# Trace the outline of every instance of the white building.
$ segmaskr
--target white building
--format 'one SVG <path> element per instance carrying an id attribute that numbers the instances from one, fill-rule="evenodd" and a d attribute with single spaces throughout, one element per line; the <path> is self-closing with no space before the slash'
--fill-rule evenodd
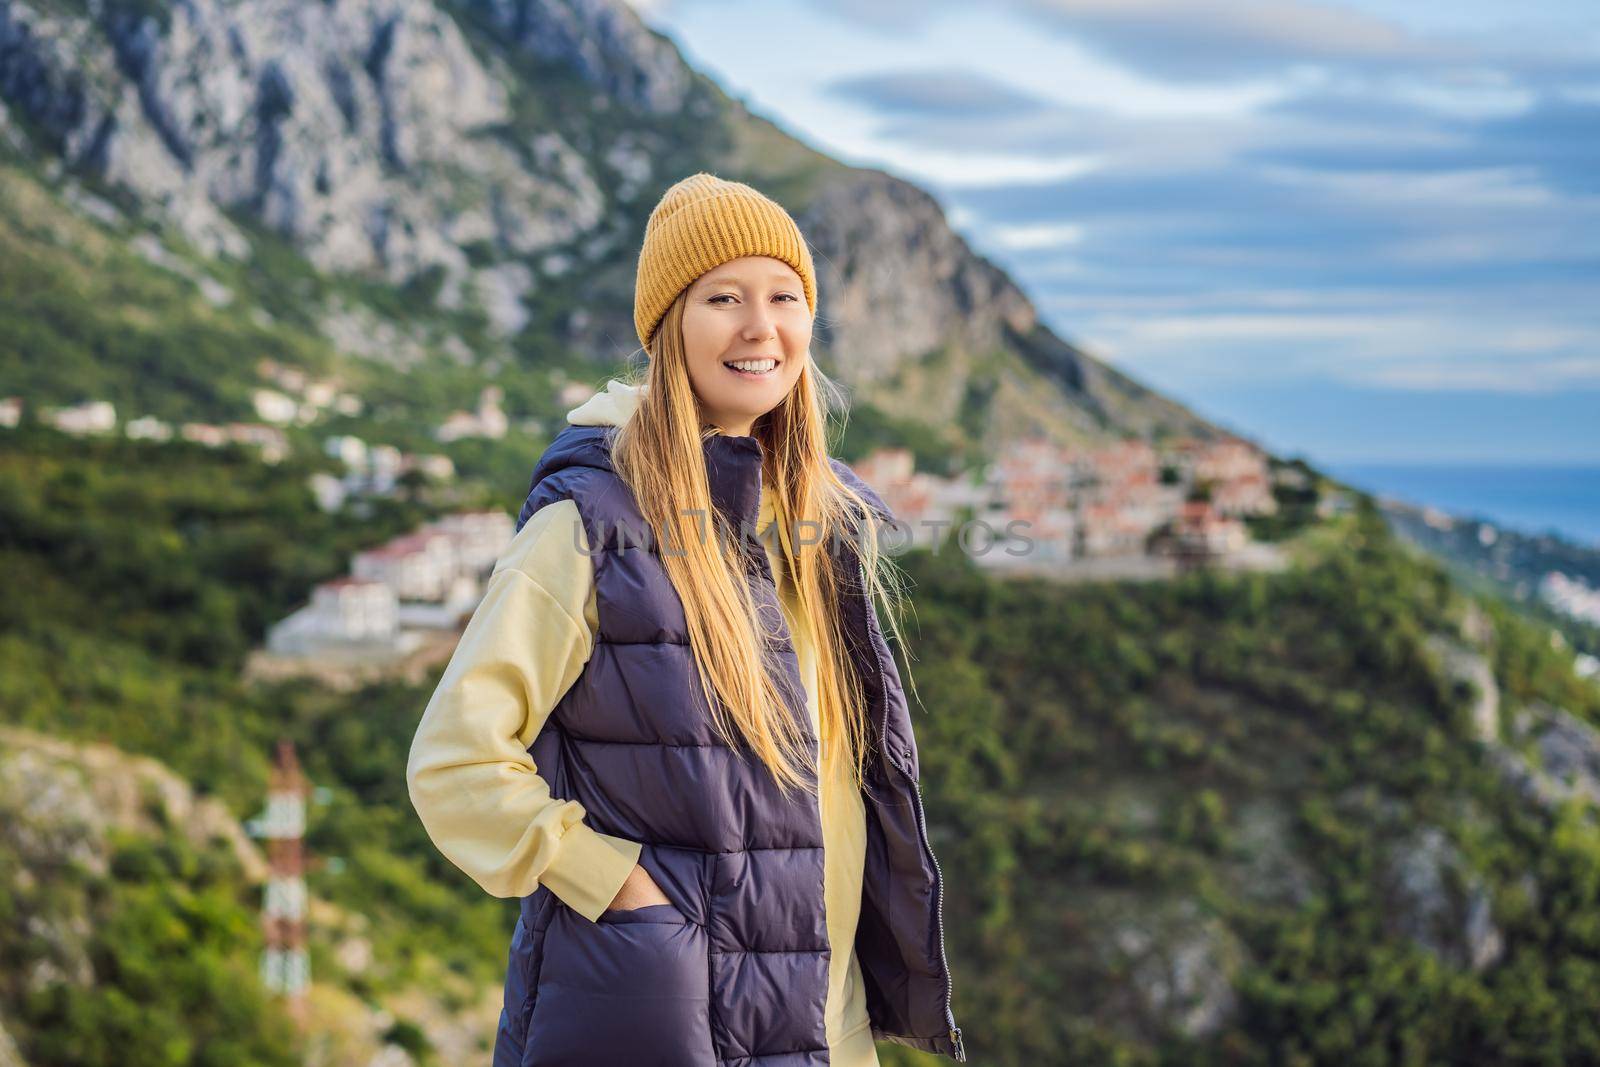
<path id="1" fill-rule="evenodd" d="M 404 467 L 403 455 L 400 450 L 391 445 L 381 444 L 370 447 L 367 461 L 368 473 L 368 490 L 377 493 L 391 493 Z"/>
<path id="2" fill-rule="evenodd" d="M 449 481 L 455 477 L 456 469 L 452 460 L 447 456 L 435 453 L 430 454 L 410 455 L 405 460 L 406 469 L 417 469 L 430 478 L 440 481 Z"/>
<path id="3" fill-rule="evenodd" d="M 71 406 L 44 409 L 45 420 L 64 432 L 80 435 L 106 433 L 114 430 L 116 422 L 115 408 L 108 400 L 94 400 Z"/>
<path id="4" fill-rule="evenodd" d="M 348 495 L 348 491 L 341 480 L 325 472 L 316 472 L 310 476 L 309 483 L 319 508 L 325 512 L 337 511 L 342 507 Z"/>
<path id="5" fill-rule="evenodd" d="M 353 557 L 350 576 L 321 584 L 314 589 L 310 603 L 270 629 L 267 642 L 270 653 L 292 656 L 369 657 L 375 652 L 404 655 L 424 644 L 428 629 L 455 630 L 482 599 L 483 580 L 513 536 L 514 521 L 508 513 L 490 509 L 449 514 L 408 535 L 404 535 Z M 332 510 L 344 502 L 345 482 L 326 473 L 313 474 L 310 482 L 323 510 Z"/>
<path id="6" fill-rule="evenodd" d="M 228 439 L 234 442 L 257 447 L 264 462 L 271 464 L 276 464 L 288 456 L 289 449 L 286 437 L 280 429 L 262 424 L 230 423 L 226 428 Z"/>
<path id="7" fill-rule="evenodd" d="M 978 566 L 1000 570 L 1013 566 L 1031 568 L 1064 564 L 1075 557 L 1078 538 L 1077 518 L 1069 508 L 1054 507 L 1035 513 L 1016 515 L 1006 512 L 989 512 L 981 519 L 994 533 L 977 526 L 965 536 L 971 560 Z"/>
<path id="8" fill-rule="evenodd" d="M 593 386 L 578 382 L 569 382 L 560 387 L 557 396 L 559 406 L 566 408 L 576 407 L 591 398 L 596 392 Z"/>
<path id="9" fill-rule="evenodd" d="M 509 420 L 499 406 L 504 392 L 499 386 L 489 385 L 481 391 L 475 412 L 456 411 L 450 414 L 442 425 L 435 430 L 435 437 L 443 443 L 467 437 L 483 437 L 496 439 L 503 438 L 509 426 Z"/>
<path id="10" fill-rule="evenodd" d="M 457 571 L 453 537 L 438 531 L 425 529 L 396 538 L 376 548 L 359 553 L 353 558 L 351 570 L 354 577 L 386 582 L 401 600 L 443 601 L 447 598 Z"/>
<path id="11" fill-rule="evenodd" d="M 313 591 L 312 606 L 324 623 L 326 633 L 344 640 L 387 640 L 398 632 L 398 601 L 393 590 L 381 582 L 349 577 L 344 577 L 320 584 Z"/>
<path id="12" fill-rule="evenodd" d="M 265 421 L 281 425 L 286 425 L 294 421 L 298 410 L 298 404 L 293 398 L 279 391 L 262 388 L 253 391 L 252 399 L 255 410 L 259 417 Z"/>
<path id="13" fill-rule="evenodd" d="M 1081 556 L 1133 555 L 1142 553 L 1149 528 L 1141 521 L 1129 520 L 1115 504 L 1095 503 L 1082 507 L 1078 514 L 1078 551 Z"/>
<path id="14" fill-rule="evenodd" d="M 125 426 L 125 433 L 128 438 L 158 441 L 169 441 L 175 432 L 170 424 L 153 416 L 147 415 L 130 421 Z"/>
<path id="15" fill-rule="evenodd" d="M 344 577 L 320 584 L 314 588 L 311 602 L 271 628 L 268 635 L 268 649 L 278 655 L 313 655 L 330 644 L 369 644 L 392 647 L 400 635 L 399 605 L 393 590 L 381 581 Z"/>
<path id="16" fill-rule="evenodd" d="M 327 438 L 324 443 L 325 454 L 342 462 L 349 471 L 364 471 L 367 465 L 368 447 L 363 439 L 350 435 L 338 435 Z"/>
<path id="17" fill-rule="evenodd" d="M 514 518 L 504 511 L 489 509 L 448 514 L 430 524 L 428 528 L 445 534 L 451 538 L 459 571 L 479 577 L 489 572 L 514 536 Z"/>
<path id="18" fill-rule="evenodd" d="M 399 608 L 400 624 L 408 629 L 455 629 L 463 617 L 470 614 L 482 598 L 482 585 L 477 579 L 466 574 L 458 574 L 447 582 L 444 592 L 437 601 L 400 603 Z"/>
<path id="19" fill-rule="evenodd" d="M 180 429 L 180 436 L 185 440 L 215 448 L 221 447 L 228 442 L 228 435 L 226 430 L 222 427 L 211 424 L 197 423 L 184 423 Z"/>

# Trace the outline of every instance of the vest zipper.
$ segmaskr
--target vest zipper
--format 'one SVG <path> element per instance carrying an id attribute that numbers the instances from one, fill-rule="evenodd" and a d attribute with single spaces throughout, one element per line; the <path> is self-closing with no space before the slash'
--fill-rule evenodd
<path id="1" fill-rule="evenodd" d="M 936 922 L 938 930 L 941 960 L 946 980 L 946 988 L 944 1005 L 954 1059 L 958 1062 L 966 1062 L 961 1032 L 954 1019 L 951 1004 L 953 990 L 951 973 L 946 954 L 942 918 L 943 879 L 936 853 L 932 849 L 927 834 L 922 800 L 918 784 L 913 781 L 919 829 L 923 845 L 934 866 L 938 883 L 935 894 Z"/>
<path id="2" fill-rule="evenodd" d="M 942 915 L 943 879 L 937 856 L 932 849 L 927 833 L 923 804 L 919 784 L 912 778 L 921 845 L 933 863 L 936 876 L 935 897 L 935 911 L 941 964 L 946 982 L 944 1007 L 953 1057 L 956 1062 L 967 1062 L 960 1028 L 956 1024 L 952 1009 L 953 983 L 945 946 Z M 879 736 L 881 745 L 887 737 L 888 704 L 887 682 L 882 663 L 871 641 L 871 616 L 875 607 L 867 598 L 867 582 L 864 565 L 858 555 L 857 562 L 865 610 L 868 614 L 868 646 L 876 663 L 884 705 L 884 712 Z"/>

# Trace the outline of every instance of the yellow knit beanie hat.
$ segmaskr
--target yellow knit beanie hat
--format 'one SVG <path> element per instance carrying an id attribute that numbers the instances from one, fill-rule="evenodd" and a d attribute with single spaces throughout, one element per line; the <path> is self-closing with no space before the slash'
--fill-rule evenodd
<path id="1" fill-rule="evenodd" d="M 789 264 L 802 279 L 806 301 L 813 317 L 816 311 L 816 286 L 812 257 L 797 225 L 784 208 L 747 184 L 727 181 L 702 171 L 680 180 L 665 191 L 647 222 L 637 270 L 634 316 L 639 340 L 646 347 L 661 318 L 683 288 L 717 265 L 745 255 L 766 255 Z"/>

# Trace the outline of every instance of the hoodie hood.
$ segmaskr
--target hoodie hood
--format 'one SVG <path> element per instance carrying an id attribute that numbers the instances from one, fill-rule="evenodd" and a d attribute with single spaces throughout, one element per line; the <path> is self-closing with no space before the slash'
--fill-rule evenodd
<path id="1" fill-rule="evenodd" d="M 568 424 L 583 426 L 618 426 L 625 422 L 641 401 L 646 389 L 644 385 L 635 386 L 617 379 L 611 379 L 605 388 L 567 413 Z"/>

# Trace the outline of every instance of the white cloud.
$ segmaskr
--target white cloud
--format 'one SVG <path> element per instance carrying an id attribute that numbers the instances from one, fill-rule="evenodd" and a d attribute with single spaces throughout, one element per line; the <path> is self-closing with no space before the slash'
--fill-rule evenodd
<path id="1" fill-rule="evenodd" d="M 1537 170 L 1531 166 L 1492 166 L 1429 171 L 1368 169 L 1340 171 L 1321 171 L 1306 167 L 1268 165 L 1258 168 L 1257 173 L 1322 190 L 1353 202 L 1446 206 L 1452 209 L 1475 207 L 1545 207 L 1557 205 L 1558 199 L 1547 187 L 1539 183 Z"/>
<path id="2" fill-rule="evenodd" d="M 936 148 L 879 140 L 861 143 L 852 138 L 836 139 L 847 158 L 853 157 L 869 165 L 881 167 L 916 183 L 950 189 L 986 187 L 998 184 L 1047 184 L 1091 173 L 1103 164 L 1098 156 L 1063 156 L 1055 158 Z"/>
<path id="3" fill-rule="evenodd" d="M 1600 357 L 1587 352 L 1592 331 L 1575 328 L 1532 328 L 1498 310 L 1481 314 L 1399 310 L 1356 314 L 1315 312 L 1266 313 L 1246 311 L 1176 314 L 1103 314 L 1093 316 L 1076 331 L 1089 351 L 1145 378 L 1174 388 L 1223 382 L 1251 385 L 1320 378 L 1348 385 L 1435 390 L 1488 389 L 1520 393 L 1547 393 L 1562 389 L 1600 387 Z"/>
<path id="4" fill-rule="evenodd" d="M 983 235 L 987 241 L 1010 250 L 1031 250 L 1059 248 L 1079 243 L 1084 239 L 1085 229 L 1082 225 L 1074 223 L 1041 223 L 1037 224 L 1004 225 L 988 228 Z"/>

